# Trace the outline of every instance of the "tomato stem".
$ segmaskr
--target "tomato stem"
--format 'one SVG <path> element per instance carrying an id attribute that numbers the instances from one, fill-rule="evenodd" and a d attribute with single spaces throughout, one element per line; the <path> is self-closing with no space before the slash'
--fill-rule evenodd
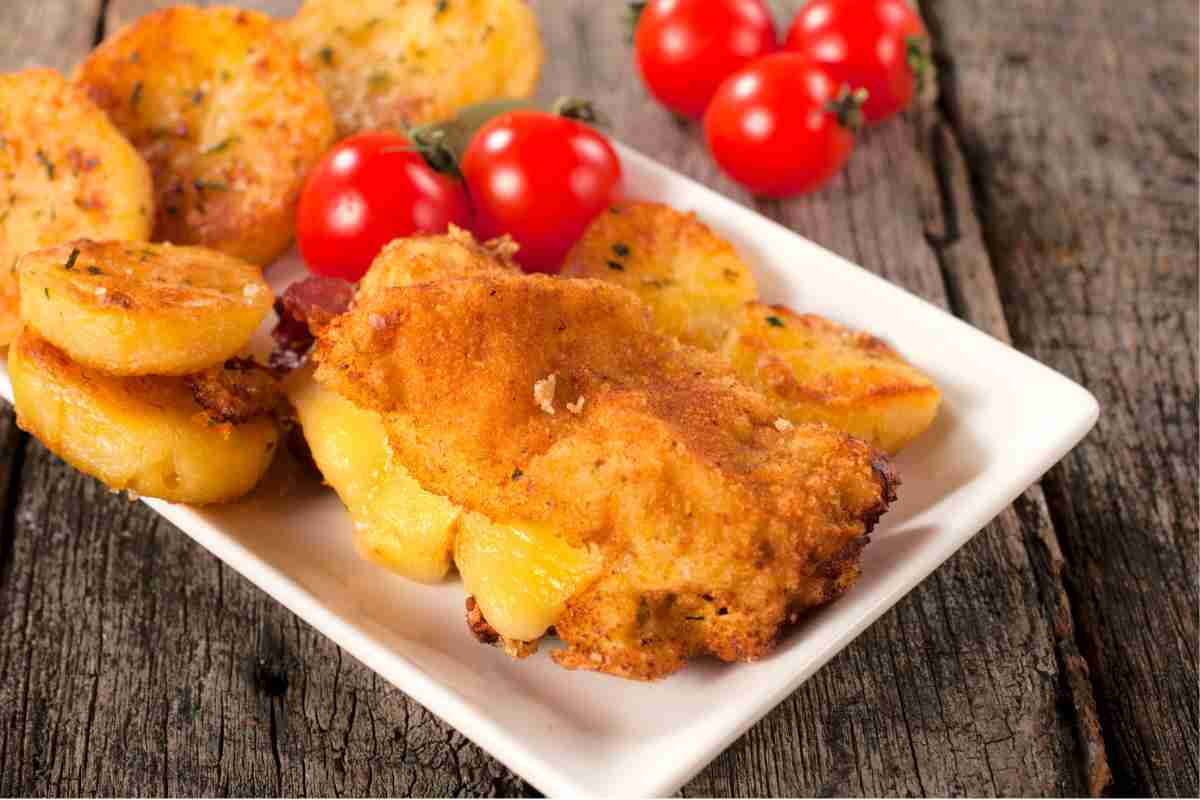
<path id="1" fill-rule="evenodd" d="M 928 49 L 928 38 L 924 36 L 909 36 L 906 40 L 906 61 L 914 77 L 915 85 L 915 93 L 919 96 L 923 91 L 925 79 L 929 72 L 931 65 Z"/>
<path id="2" fill-rule="evenodd" d="M 826 108 L 830 113 L 834 114 L 842 127 L 853 132 L 857 132 L 863 124 L 863 118 L 862 107 L 868 98 L 869 94 L 868 90 L 864 88 L 851 89 L 849 85 L 843 84 L 835 98 L 827 103 Z"/>
<path id="3" fill-rule="evenodd" d="M 607 126 L 607 122 L 591 101 L 583 98 L 571 96 L 564 96 L 557 99 L 551 106 L 551 113 L 587 124 L 602 127 Z"/>
<path id="4" fill-rule="evenodd" d="M 627 30 L 627 41 L 632 43 L 634 40 L 638 24 L 643 11 L 648 4 L 648 0 L 636 0 L 627 4 L 625 15 L 625 22 Z"/>
<path id="5" fill-rule="evenodd" d="M 445 131 L 435 126 L 422 126 L 408 130 L 408 137 L 430 168 L 439 173 L 453 176 L 461 179 L 462 175 L 459 168 L 458 159 L 452 147 L 447 141 L 447 136 Z"/>

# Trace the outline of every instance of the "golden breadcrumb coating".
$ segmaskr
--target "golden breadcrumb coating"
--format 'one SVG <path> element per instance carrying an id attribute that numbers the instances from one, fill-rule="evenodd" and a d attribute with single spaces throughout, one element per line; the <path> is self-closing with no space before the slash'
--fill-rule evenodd
<path id="1" fill-rule="evenodd" d="M 776 406 L 740 383 L 721 360 L 654 331 L 644 306 L 627 290 L 596 281 L 495 273 L 382 290 L 359 298 L 353 309 L 323 329 L 317 343 L 318 379 L 361 406 L 382 412 L 396 454 L 422 485 L 498 522 L 548 525 L 571 543 L 601 552 L 605 564 L 597 579 L 571 598 L 555 629 L 567 647 L 553 655 L 561 665 L 644 679 L 666 676 L 694 656 L 710 653 L 726 660 L 752 660 L 768 652 L 783 625 L 834 597 L 854 579 L 867 534 L 894 497 L 895 476 L 887 460 L 864 443 L 820 424 L 780 425 Z M 553 376 L 554 395 L 535 398 L 534 385 Z"/>

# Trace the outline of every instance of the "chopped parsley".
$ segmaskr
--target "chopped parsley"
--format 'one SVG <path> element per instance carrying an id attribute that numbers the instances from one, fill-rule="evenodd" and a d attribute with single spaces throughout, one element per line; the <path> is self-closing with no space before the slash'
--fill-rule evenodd
<path id="1" fill-rule="evenodd" d="M 203 103 L 206 96 L 206 93 L 201 89 L 197 89 L 192 95 L 191 100 L 194 105 L 199 105 Z"/>
<path id="2" fill-rule="evenodd" d="M 785 327 L 785 324 L 783 320 L 777 316 L 772 315 L 767 317 L 766 316 L 766 321 L 770 326 L 775 327 Z"/>
<path id="3" fill-rule="evenodd" d="M 620 258 L 625 258 L 630 255 L 631 251 L 628 245 L 619 242 L 613 244 L 612 247 L 613 252 Z"/>
<path id="4" fill-rule="evenodd" d="M 131 107 L 136 108 L 140 103 L 143 92 L 143 83 L 139 81 L 135 83 L 135 84 L 131 93 L 130 102 Z"/>
<path id="5" fill-rule="evenodd" d="M 55 180 L 55 165 L 46 155 L 43 150 L 38 149 L 35 154 L 37 159 L 44 167 L 50 180 Z"/>
<path id="6" fill-rule="evenodd" d="M 238 141 L 238 137 L 235 135 L 227 138 L 203 151 L 202 155 L 209 155 L 221 152 L 225 150 L 230 146 Z"/>
<path id="7" fill-rule="evenodd" d="M 512 473 L 511 479 L 515 481 L 522 477 L 524 473 L 519 467 L 515 467 Z"/>
<path id="8" fill-rule="evenodd" d="M 331 46 L 323 46 L 318 52 L 319 57 L 325 65 L 333 65 L 334 52 Z"/>
<path id="9" fill-rule="evenodd" d="M 449 6 L 449 0 L 439 0 L 436 4 L 435 11 L 435 17 L 440 15 L 448 10 Z"/>
<path id="10" fill-rule="evenodd" d="M 86 269 L 87 273 L 91 275 L 100 275 L 104 274 L 102 269 L 95 265 L 89 265 Z"/>
<path id="11" fill-rule="evenodd" d="M 616 271 L 624 272 L 624 266 L 620 263 L 616 261 L 612 260 L 607 260 L 606 263 L 609 269 Z"/>
<path id="12" fill-rule="evenodd" d="M 194 188 L 198 191 L 227 191 L 229 188 L 227 184 L 221 181 L 209 181 L 197 179 L 193 183 Z"/>
<path id="13" fill-rule="evenodd" d="M 77 248 L 74 248 L 70 254 L 64 266 L 65 270 L 69 271 L 73 270 L 75 264 L 81 251 Z"/>

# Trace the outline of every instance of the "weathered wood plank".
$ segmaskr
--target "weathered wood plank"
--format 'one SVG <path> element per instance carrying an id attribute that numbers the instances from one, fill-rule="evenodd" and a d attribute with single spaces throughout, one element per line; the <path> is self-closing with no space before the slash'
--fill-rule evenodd
<path id="1" fill-rule="evenodd" d="M 1197 593 L 1197 270 L 1197 9 L 1193 2 L 1127 3 L 1115 0 L 1083 4 L 934 0 L 929 4 L 953 79 L 946 106 L 968 150 L 985 233 L 1016 344 L 1085 384 L 1098 396 L 1103 410 L 1098 429 L 1043 482 L 1062 545 L 1066 582 L 1077 616 L 1080 647 L 1090 666 L 1118 794 L 1196 795 L 1200 742 L 1196 701 L 1198 648 Z"/>
<path id="2" fill-rule="evenodd" d="M 28 460 L 12 558 L 14 578 L 0 600 L 15 603 L 0 625 L 0 653 L 21 658 L 10 674 L 24 675 L 0 706 L 0 719 L 38 766 L 24 766 L 5 744 L 0 792 L 78 793 L 507 794 L 527 789 L 514 776 L 140 506 L 125 504 L 33 446 Z M 1032 492 L 1019 514 L 1009 511 L 686 788 L 691 795 L 1080 793 L 1085 787 L 1077 763 L 1074 710 L 1059 706 L 1073 675 L 1063 664 L 1056 583 L 1037 546 L 1054 533 L 1039 494 Z M 947 294 L 942 272 L 946 253 L 925 239 L 948 225 L 936 154 L 928 145 L 939 115 L 931 108 L 866 135 L 851 167 L 829 190 L 810 199 L 760 208 L 816 240 L 939 303 L 969 309 L 975 323 L 1003 335 L 989 264 L 978 235 L 955 244 L 977 268 Z M 544 1 L 537 4 L 550 52 L 543 95 L 587 94 L 601 102 L 621 139 L 737 198 L 750 201 L 714 171 L 692 127 L 679 125 L 646 99 L 633 74 L 616 6 Z M 154 5 L 140 0 L 110 0 L 109 31 Z"/>

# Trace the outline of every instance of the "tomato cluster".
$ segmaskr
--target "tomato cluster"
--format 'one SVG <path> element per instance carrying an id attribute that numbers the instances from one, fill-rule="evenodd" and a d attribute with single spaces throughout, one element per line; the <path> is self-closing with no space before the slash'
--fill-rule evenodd
<path id="1" fill-rule="evenodd" d="M 781 48 L 766 0 L 651 0 L 636 4 L 639 14 L 635 36 L 636 59 L 647 88 L 663 105 L 682 116 L 703 120 L 706 141 L 715 160 L 728 174 L 755 194 L 780 197 L 815 189 L 836 173 L 850 156 L 858 123 L 883 121 L 909 105 L 915 93 L 924 52 L 925 28 L 907 0 L 808 0 L 793 21 Z"/>
<path id="2" fill-rule="evenodd" d="M 494 116 L 475 131 L 464 152 L 448 159 L 451 173 L 458 166 L 460 176 L 437 171 L 410 137 L 388 133 L 364 133 L 347 138 L 332 149 L 310 174 L 300 198 L 297 221 L 297 241 L 306 262 L 312 271 L 353 281 L 360 279 L 383 246 L 392 239 L 422 233 L 442 233 L 452 224 L 472 230 L 481 241 L 508 233 L 521 245 L 516 257 L 526 271 L 555 272 L 590 220 L 617 199 L 621 176 L 620 161 L 608 140 L 589 125 L 558 114 L 534 110 L 514 110 Z"/>
<path id="3" fill-rule="evenodd" d="M 660 102 L 682 116 L 702 119 L 709 150 L 722 169 L 757 195 L 780 197 L 816 189 L 838 171 L 851 154 L 858 122 L 885 120 L 910 104 L 917 86 L 926 30 L 907 0 L 808 0 L 794 20 L 781 48 L 766 0 L 650 0 L 634 4 L 640 13 L 634 38 L 638 65 L 647 87 Z M 362 133 L 340 142 L 311 173 L 299 201 L 296 240 L 313 272 L 357 281 L 388 240 L 416 234 L 444 232 L 451 224 L 470 229 L 480 240 L 508 234 L 521 246 L 516 257 L 526 271 L 553 272 L 593 218 L 619 197 L 621 164 L 610 142 L 593 127 L 567 114 L 485 104 L 463 112 L 437 133 L 445 138 L 464 137 L 457 147 L 430 153 L 428 140 L 390 133 Z"/>

